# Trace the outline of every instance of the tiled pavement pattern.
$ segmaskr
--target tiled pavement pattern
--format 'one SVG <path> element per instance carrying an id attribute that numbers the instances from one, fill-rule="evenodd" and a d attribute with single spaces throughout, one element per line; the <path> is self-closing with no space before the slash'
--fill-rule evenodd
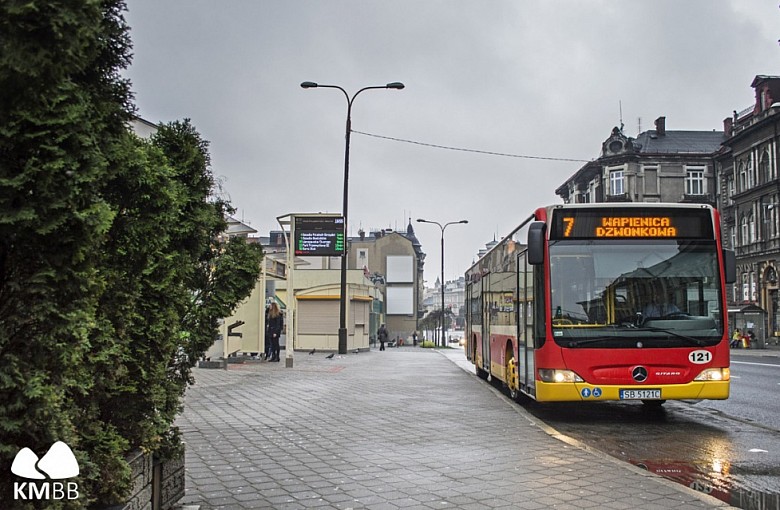
<path id="1" fill-rule="evenodd" d="M 244 508 L 301 509 L 311 508 L 426 509 L 545 508 L 674 509 L 727 507 L 721 502 L 614 459 L 559 440 L 522 409 L 486 383 L 465 372 L 438 351 L 407 347 L 325 358 L 325 354 L 295 353 L 294 368 L 285 368 L 285 363 L 258 362 L 230 366 L 230 370 L 195 369 L 196 384 L 188 390 L 184 412 L 178 422 L 187 444 L 185 509 Z M 462 356 L 461 350 L 448 355 Z"/>

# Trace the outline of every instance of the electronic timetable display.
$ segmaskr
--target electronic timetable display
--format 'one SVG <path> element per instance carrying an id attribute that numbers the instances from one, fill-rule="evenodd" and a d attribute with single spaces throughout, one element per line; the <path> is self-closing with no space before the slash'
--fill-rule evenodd
<path id="1" fill-rule="evenodd" d="M 583 239 L 714 239 L 712 213 L 710 209 L 685 209 L 649 208 L 643 209 L 614 207 L 616 208 L 572 209 L 561 208 L 553 210 L 550 240 Z"/>
<path id="2" fill-rule="evenodd" d="M 302 256 L 339 256 L 343 255 L 345 248 L 344 218 L 340 216 L 314 216 L 295 217 L 294 234 L 294 254 Z"/>

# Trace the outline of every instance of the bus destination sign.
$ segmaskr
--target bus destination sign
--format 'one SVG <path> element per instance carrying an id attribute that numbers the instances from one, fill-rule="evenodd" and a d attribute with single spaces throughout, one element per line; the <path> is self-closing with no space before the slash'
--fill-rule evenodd
<path id="1" fill-rule="evenodd" d="M 345 247 L 344 219 L 340 216 L 303 216 L 295 218 L 295 255 L 306 256 L 339 256 L 343 255 Z"/>
<path id="2" fill-rule="evenodd" d="M 622 208 L 600 208 L 587 210 L 583 209 L 558 209 L 554 211 L 551 239 L 611 239 L 692 238 L 698 239 L 713 237 L 713 230 L 710 209 L 677 209 L 649 208 L 645 210 Z"/>

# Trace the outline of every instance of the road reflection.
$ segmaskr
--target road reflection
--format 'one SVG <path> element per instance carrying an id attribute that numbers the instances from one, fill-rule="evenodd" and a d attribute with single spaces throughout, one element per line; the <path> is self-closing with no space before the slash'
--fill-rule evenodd
<path id="1" fill-rule="evenodd" d="M 650 409 L 640 404 L 611 402 L 582 404 L 577 403 L 541 404 L 528 401 L 523 404 L 526 409 L 559 432 L 615 457 L 743 509 L 757 510 L 780 509 L 780 438 L 778 434 L 737 421 L 719 413 L 678 402 L 667 402 L 663 408 Z M 754 448 L 756 444 L 766 445 L 766 448 Z"/>
<path id="2" fill-rule="evenodd" d="M 728 478 L 728 462 L 714 461 L 711 470 L 691 464 L 652 459 L 637 460 L 629 459 L 631 463 L 639 467 L 689 487 L 693 489 L 710 495 L 724 502 L 731 503 L 731 486 L 723 482 Z"/>

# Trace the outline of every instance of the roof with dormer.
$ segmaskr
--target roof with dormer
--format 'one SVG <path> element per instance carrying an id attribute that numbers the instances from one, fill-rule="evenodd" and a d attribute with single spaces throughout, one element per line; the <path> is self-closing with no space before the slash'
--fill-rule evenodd
<path id="1" fill-rule="evenodd" d="M 640 154 L 698 154 L 711 155 L 718 151 L 721 144 L 725 141 L 726 137 L 722 131 L 665 131 L 665 134 L 660 134 L 655 130 L 648 130 L 638 135 L 633 144 Z"/>

